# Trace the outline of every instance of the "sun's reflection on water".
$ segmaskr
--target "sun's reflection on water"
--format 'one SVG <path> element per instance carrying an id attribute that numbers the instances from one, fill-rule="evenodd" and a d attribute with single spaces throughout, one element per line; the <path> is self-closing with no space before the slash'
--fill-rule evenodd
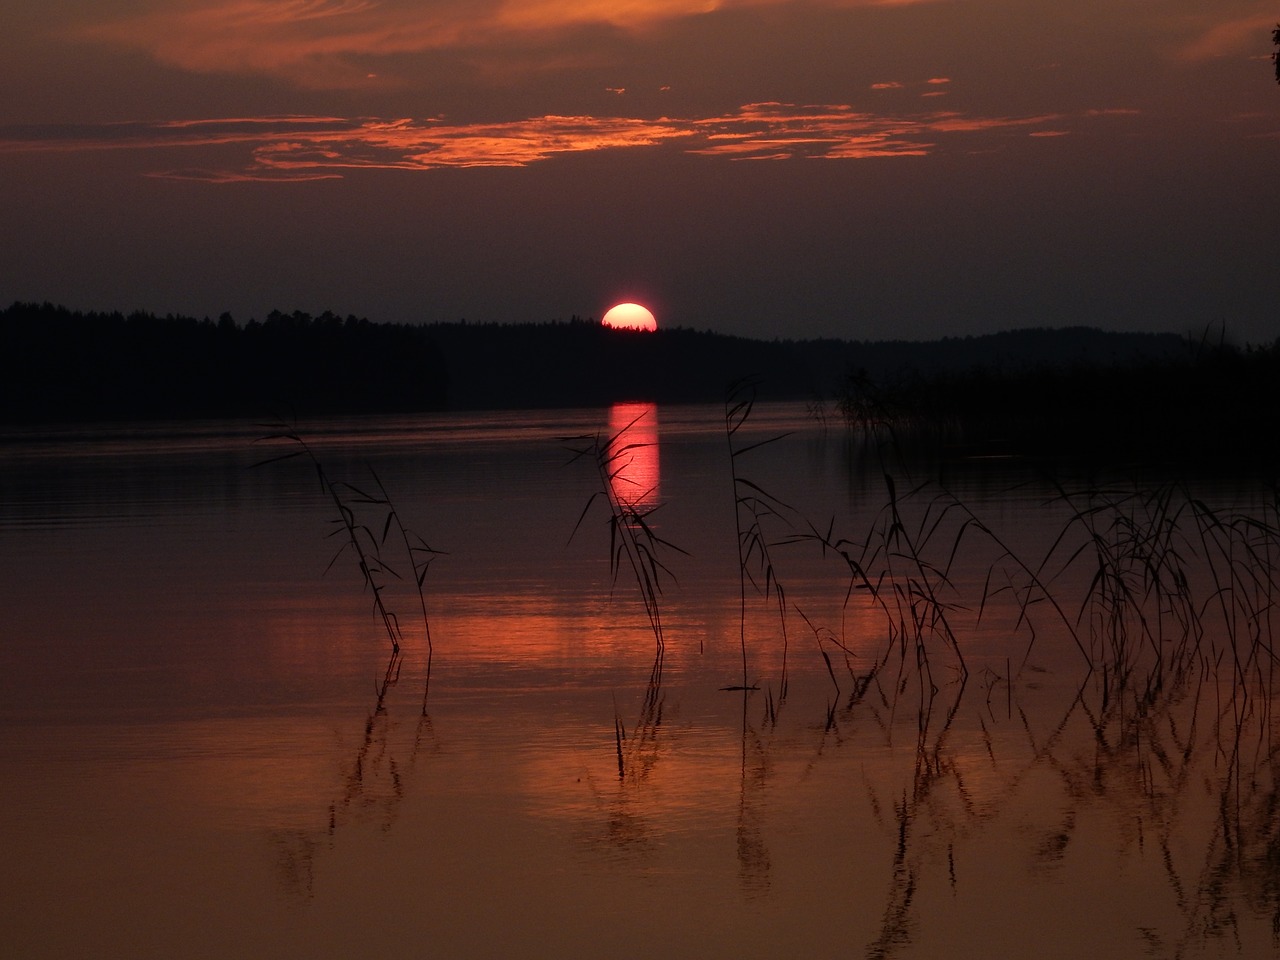
<path id="1" fill-rule="evenodd" d="M 612 476 L 613 494 L 621 502 L 636 508 L 653 509 L 660 501 L 660 458 L 658 440 L 659 426 L 657 404 L 649 402 L 625 402 L 615 404 L 610 408 L 608 429 L 618 456 Z"/>

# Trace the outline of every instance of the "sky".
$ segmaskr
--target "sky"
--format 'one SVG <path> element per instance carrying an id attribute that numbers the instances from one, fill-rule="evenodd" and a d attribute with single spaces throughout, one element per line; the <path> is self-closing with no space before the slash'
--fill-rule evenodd
<path id="1" fill-rule="evenodd" d="M 600 316 L 615 302 L 636 301 L 652 309 L 660 324 L 767 338 L 923 339 L 1072 324 L 1272 343 L 1280 333 L 1280 90 L 1270 58 L 1280 5 L 1264 0 L 5 0 L 0 70 L 0 302 L 49 301 L 77 309 L 264 318 L 271 310 L 356 314 L 379 322 L 538 322 Z"/>

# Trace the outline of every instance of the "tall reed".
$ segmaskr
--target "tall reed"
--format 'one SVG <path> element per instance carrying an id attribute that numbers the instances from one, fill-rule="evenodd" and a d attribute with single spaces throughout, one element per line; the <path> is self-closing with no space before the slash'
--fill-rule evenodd
<path id="1" fill-rule="evenodd" d="M 354 556 L 363 586 L 372 596 L 373 610 L 391 646 L 391 655 L 377 690 L 380 709 L 390 687 L 398 680 L 404 636 L 399 618 L 387 601 L 386 590 L 390 579 L 403 580 L 388 560 L 387 542 L 394 528 L 412 573 L 426 648 L 426 666 L 422 710 L 426 713 L 432 665 L 433 646 L 425 592 L 425 578 L 430 565 L 441 553 L 405 525 L 399 511 L 376 472 L 368 467 L 374 487 L 366 489 L 345 481 L 335 480 L 299 431 L 282 422 L 263 426 L 274 431 L 260 438 L 262 443 L 285 442 L 292 446 L 285 452 L 259 461 L 255 467 L 301 458 L 312 466 L 323 494 L 333 508 L 333 533 L 341 542 L 325 569 L 326 574 L 346 553 Z M 367 514 L 370 510 L 376 516 L 371 527 Z"/>
<path id="2" fill-rule="evenodd" d="M 1179 481 L 1153 485 L 1092 485 L 1072 490 L 1058 483 L 1055 501 L 1068 509 L 1068 519 L 1041 564 L 1041 574 L 1047 581 L 1089 577 L 1076 616 L 1088 641 L 1091 666 L 1102 672 L 1105 697 L 1124 691 L 1147 698 L 1192 672 L 1216 679 L 1222 666 L 1229 668 L 1234 699 L 1244 696 L 1253 682 L 1269 685 L 1276 665 L 1275 610 L 1280 570 L 1280 529 L 1273 500 L 1254 511 L 1214 507 Z"/>
<path id="3" fill-rule="evenodd" d="M 648 505 L 654 490 L 640 488 L 628 474 L 637 450 L 649 445 L 630 439 L 629 432 L 645 414 L 641 413 L 615 432 L 560 438 L 572 455 L 569 463 L 587 461 L 594 469 L 600 486 L 588 499 L 570 535 L 571 541 L 597 501 L 603 501 L 607 507 L 610 542 L 610 574 L 615 585 L 622 567 L 628 568 L 637 586 L 655 642 L 655 675 L 660 675 L 665 643 L 660 601 L 663 576 L 676 580 L 660 555 L 669 550 L 684 554 L 684 550 L 659 535 L 650 519 L 660 505 Z"/>
<path id="4" fill-rule="evenodd" d="M 766 530 L 766 525 L 780 525 L 783 530 L 783 539 L 790 539 L 794 510 L 743 473 L 744 458 L 749 454 L 785 438 L 788 434 L 779 434 L 752 442 L 744 442 L 740 436 L 753 411 L 757 396 L 757 381 L 750 378 L 731 383 L 726 392 L 724 419 L 733 496 L 739 585 L 739 631 L 742 672 L 741 686 L 723 689 L 757 689 L 749 680 L 747 641 L 747 583 L 776 603 L 781 633 L 782 653 L 779 699 L 785 701 L 787 684 L 787 652 L 788 648 L 786 591 L 778 578 L 772 552 L 774 541 Z"/>

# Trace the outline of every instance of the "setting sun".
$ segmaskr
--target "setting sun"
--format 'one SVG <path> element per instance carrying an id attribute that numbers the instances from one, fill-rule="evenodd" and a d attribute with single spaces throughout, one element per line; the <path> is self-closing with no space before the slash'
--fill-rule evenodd
<path id="1" fill-rule="evenodd" d="M 602 325 L 616 329 L 645 331 L 650 332 L 657 330 L 657 323 L 653 313 L 643 306 L 633 303 L 623 303 L 615 306 L 607 311 L 602 319 Z"/>

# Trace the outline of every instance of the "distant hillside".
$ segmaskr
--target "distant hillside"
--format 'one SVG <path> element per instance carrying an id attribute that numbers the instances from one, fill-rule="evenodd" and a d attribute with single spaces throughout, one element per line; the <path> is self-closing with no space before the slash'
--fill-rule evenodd
<path id="1" fill-rule="evenodd" d="M 593 405 L 620 399 L 650 399 L 669 402 L 722 400 L 727 383 L 748 376 L 761 380 L 760 396 L 782 399 L 808 399 L 833 395 L 851 370 L 863 371 L 874 379 L 892 380 L 912 373 L 927 376 L 976 368 L 1009 371 L 1045 366 L 1108 365 L 1167 359 L 1186 354 L 1186 344 L 1175 335 L 1117 334 L 1090 329 L 1032 330 L 930 342 L 761 341 L 687 329 L 664 329 L 651 334 L 615 332 L 592 322 L 577 322 L 519 326 L 450 324 L 428 326 L 423 330 L 441 352 L 449 372 L 448 403 L 456 408 Z"/>
<path id="2" fill-rule="evenodd" d="M 767 395 L 780 398 L 811 396 L 825 386 L 821 371 L 812 368 L 807 351 L 793 344 L 770 343 L 684 329 L 643 333 L 615 331 L 593 322 L 576 322 L 518 326 L 453 324 L 427 326 L 423 331 L 444 356 L 449 375 L 448 396 L 450 408 L 593 406 L 623 399 L 649 399 L 669 402 L 720 401 L 728 383 L 745 376 L 759 376 L 764 382 Z"/>
<path id="3" fill-rule="evenodd" d="M 15 304 L 0 312 L 0 418 L 10 422 L 268 415 L 277 412 L 299 415 L 485 408 L 598 405 L 617 400 L 720 401 L 729 382 L 747 376 L 759 378 L 762 397 L 806 399 L 839 394 L 851 370 L 881 381 L 975 370 L 1006 373 L 1038 369 L 1149 363 L 1187 355 L 1188 346 L 1178 336 L 1110 333 L 1090 329 L 1030 330 L 933 342 L 760 341 L 681 328 L 643 334 L 614 331 L 587 320 L 521 325 L 446 324 L 422 326 L 376 324 L 362 318 L 273 312 L 264 320 L 239 324 L 225 315 L 217 321 L 139 313 L 79 313 L 48 304 Z"/>

